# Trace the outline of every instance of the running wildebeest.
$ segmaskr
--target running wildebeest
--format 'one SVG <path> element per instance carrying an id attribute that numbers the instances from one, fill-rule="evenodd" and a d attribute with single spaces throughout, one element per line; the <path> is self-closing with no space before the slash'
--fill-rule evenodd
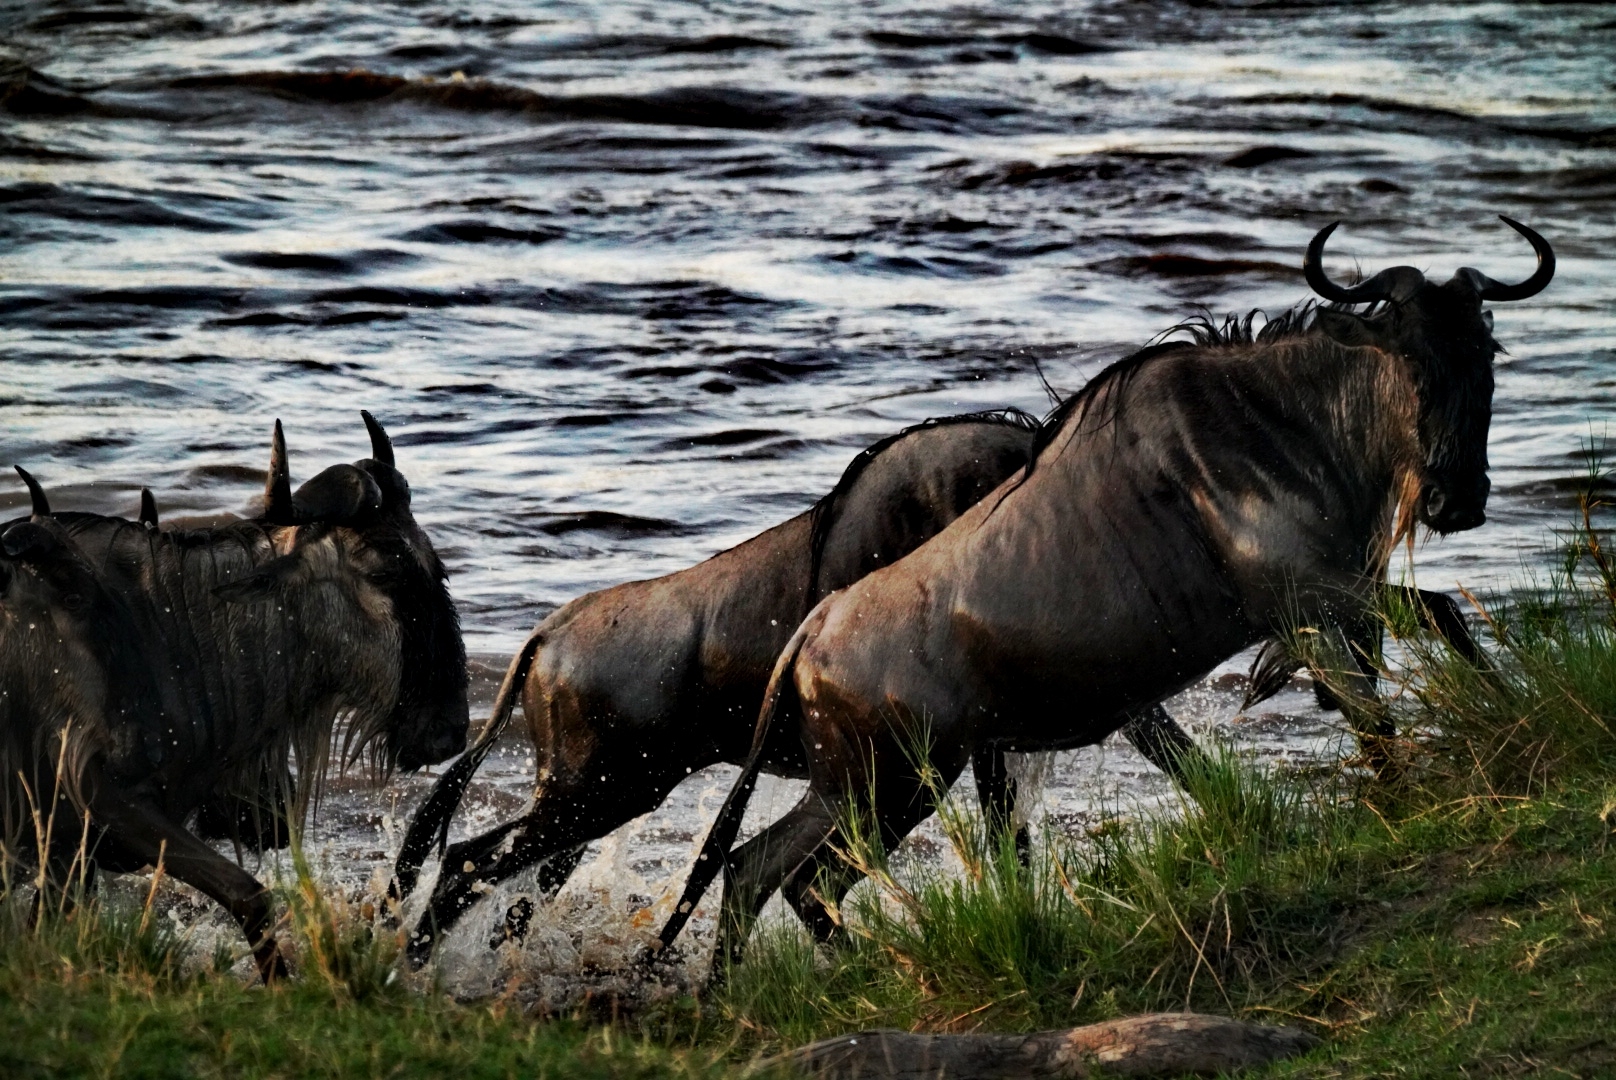
<path id="1" fill-rule="evenodd" d="M 43 848 L 28 826 L 29 804 L 88 817 L 95 865 L 117 873 L 155 864 L 219 902 L 237 918 L 266 980 L 285 971 L 273 939 L 268 890 L 186 829 L 184 822 L 202 807 L 277 806 L 276 795 L 288 792 L 294 756 L 301 795 L 318 783 L 337 721 L 345 719 L 344 764 L 367 752 L 381 768 L 411 768 L 445 759 L 464 748 L 468 721 L 466 664 L 458 623 L 441 564 L 410 511 L 410 493 L 385 431 L 366 413 L 373 457 L 331 467 L 292 492 L 282 429 L 276 422 L 264 511 L 258 518 L 201 530 L 159 530 L 154 523 L 52 511 L 42 490 L 25 472 L 34 514 L 5 528 L 10 583 L 28 601 L 14 611 L 8 590 L 0 650 L 0 733 L 7 848 L 59 870 L 73 861 L 78 829 L 58 830 Z M 54 593 L 29 559 L 55 573 Z M 39 655 L 59 660 L 43 675 Z M 54 630 L 54 643 L 38 636 L 38 626 Z"/>
<path id="2" fill-rule="evenodd" d="M 1521 300 L 1544 289 L 1554 274 L 1553 249 L 1537 232 L 1504 217 L 1534 247 L 1539 264 L 1527 281 L 1505 286 L 1468 267 L 1438 285 L 1412 267 L 1392 267 L 1349 289 L 1329 281 L 1321 264 L 1331 225 L 1315 235 L 1303 263 L 1310 287 L 1336 305 L 1372 304 L 1366 312 L 1303 308 L 1251 335 L 1231 319 L 1222 340 L 1150 347 L 1106 369 L 1046 420 L 1029 466 L 912 554 L 820 602 L 793 636 L 773 672 L 747 762 L 715 824 L 662 941 L 666 946 L 720 868 L 726 880 L 714 972 L 735 959 L 765 899 L 820 853 L 852 798 L 869 798 L 883 848 L 889 852 L 934 808 L 932 795 L 909 754 L 923 740 L 944 785 L 984 743 L 1031 751 L 1097 743 L 1121 717 L 1186 685 L 1238 650 L 1296 625 L 1313 625 L 1351 649 L 1380 631 L 1369 610 L 1394 544 L 1422 524 L 1441 535 L 1482 525 L 1489 488 L 1487 453 L 1496 344 L 1483 302 Z M 730 850 L 766 747 L 780 744 L 779 724 L 808 748 L 810 788 L 794 809 L 734 851 Z M 1360 671 L 1347 692 L 1372 701 L 1373 678 Z M 1368 736 L 1387 733 L 1382 712 Z"/>
<path id="3" fill-rule="evenodd" d="M 520 693 L 540 771 L 533 801 L 525 816 L 447 849 L 428 909 L 411 938 L 410 955 L 418 964 L 478 897 L 478 882 L 495 883 L 543 860 L 538 887 L 553 895 L 580 861 L 586 843 L 657 807 L 689 773 L 718 762 L 746 760 L 757 706 L 780 648 L 816 600 L 913 550 L 1026 463 L 1038 422 L 1016 409 L 931 420 L 877 443 L 855 458 L 830 494 L 801 515 L 697 566 L 659 579 L 620 585 L 572 601 L 539 624 L 508 669 L 489 724 L 473 749 L 444 776 L 412 821 L 397 862 L 392 895 L 400 901 L 414 889 L 422 863 L 434 844 L 441 850 L 451 816 L 477 767 L 509 721 Z M 1167 769 L 1192 743 L 1159 707 L 1142 711 L 1124 730 L 1153 760 Z M 979 793 L 995 828 L 1009 829 L 1015 790 L 1000 752 L 990 748 L 974 762 Z M 787 743 L 762 758 L 761 767 L 782 775 L 806 775 L 799 746 Z M 806 889 L 790 894 L 805 920 L 823 934 L 824 915 Z"/>

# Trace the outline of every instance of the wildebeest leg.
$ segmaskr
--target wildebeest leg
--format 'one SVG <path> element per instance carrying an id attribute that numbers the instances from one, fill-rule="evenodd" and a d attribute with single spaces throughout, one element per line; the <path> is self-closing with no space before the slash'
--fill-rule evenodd
<path id="1" fill-rule="evenodd" d="M 1382 628 L 1377 618 L 1367 616 L 1326 627 L 1320 635 L 1322 650 L 1310 663 L 1316 686 L 1321 685 L 1330 692 L 1355 730 L 1370 766 L 1378 772 L 1388 761 L 1386 742 L 1395 734 L 1390 712 L 1379 698 L 1377 662 Z"/>
<path id="2" fill-rule="evenodd" d="M 828 943 L 841 933 L 842 928 L 831 912 L 832 906 L 837 906 L 860 877 L 834 850 L 836 842 L 834 833 L 793 872 L 782 887 L 782 896 L 819 943 Z"/>
<path id="3" fill-rule="evenodd" d="M 1143 711 L 1132 714 L 1120 730 L 1122 734 L 1144 757 L 1181 787 L 1186 787 L 1189 776 L 1188 769 L 1206 762 L 1205 754 L 1159 703 Z"/>
<path id="4" fill-rule="evenodd" d="M 59 915 L 72 911 L 79 902 L 95 892 L 98 882 L 94 848 L 100 832 L 65 798 L 59 798 L 43 816 L 49 838 L 48 848 L 39 866 L 40 874 L 34 883 L 44 886 L 37 889 L 29 912 L 28 925 L 32 927 L 54 907 Z"/>
<path id="5" fill-rule="evenodd" d="M 769 896 L 800 874 L 813 873 L 808 864 L 834 857 L 827 842 L 837 828 L 835 811 L 811 787 L 797 806 L 783 818 L 733 852 L 725 865 L 723 909 L 714 956 L 713 979 L 721 979 L 724 968 L 737 962 L 748 933 Z M 882 850 L 890 855 L 914 828 L 932 813 L 935 806 L 932 789 L 912 775 L 907 781 L 893 776 L 878 794 L 875 810 Z M 819 889 L 837 903 L 862 875 L 843 863 L 819 880 Z M 963 760 L 943 770 L 944 785 L 951 785 L 963 767 Z"/>
<path id="6" fill-rule="evenodd" d="M 819 943 L 826 943 L 836 937 L 842 928 L 830 913 L 862 876 L 834 852 L 834 834 L 793 872 L 781 888 L 782 896 Z M 995 844 L 1009 831 L 1018 794 L 1016 781 L 1008 772 L 1003 751 L 988 744 L 977 746 L 972 754 L 972 769 L 990 845 Z M 1023 824 L 1014 834 L 1015 852 L 1022 866 L 1030 866 L 1030 837 L 1028 825 Z M 1186 739 L 1182 732 L 1167 718 L 1171 731 Z"/>
<path id="7" fill-rule="evenodd" d="M 479 898 L 483 883 L 493 885 L 545 860 L 561 859 L 551 880 L 557 890 L 580 858 L 584 845 L 657 806 L 674 784 L 635 769 L 631 786 L 619 774 L 598 784 L 560 789 L 554 786 L 542 787 L 525 816 L 448 848 L 426 912 L 421 917 L 406 949 L 412 965 L 425 964 L 434 946 Z M 547 879 L 541 872 L 541 888 Z"/>
<path id="8" fill-rule="evenodd" d="M 539 889 L 548 897 L 552 897 L 559 892 L 581 861 L 587 849 L 587 844 L 579 844 L 568 850 L 559 852 L 543 862 L 539 870 L 537 882 Z"/>
<path id="9" fill-rule="evenodd" d="M 740 949 L 767 899 L 825 843 L 835 829 L 835 811 L 811 788 L 790 812 L 732 852 L 725 866 L 722 908 L 711 976 L 713 983 L 722 979 L 723 969 L 739 960 Z"/>
<path id="10" fill-rule="evenodd" d="M 1485 670 L 1490 666 L 1486 655 L 1473 638 L 1457 603 L 1447 594 L 1404 586 L 1386 586 L 1387 590 L 1401 595 L 1403 602 L 1413 610 L 1422 628 L 1439 636 L 1460 656 L 1474 666 Z"/>
<path id="11" fill-rule="evenodd" d="M 540 862 L 537 877 L 537 891 L 546 898 L 553 898 L 565 884 L 582 859 L 588 844 L 579 844 L 568 850 L 560 852 Z M 530 898 L 522 896 L 507 911 L 504 928 L 491 940 L 490 946 L 495 948 L 509 940 L 520 940 L 524 937 L 535 908 Z"/>
<path id="12" fill-rule="evenodd" d="M 101 843 L 117 851 L 117 861 L 124 865 L 161 864 L 167 874 L 199 890 L 223 906 L 236 919 L 253 952 L 259 975 L 266 983 L 288 975 L 287 967 L 270 932 L 272 925 L 269 891 L 242 868 L 221 855 L 153 807 L 137 799 L 130 798 L 106 783 L 95 783 L 89 802 L 92 816 L 107 829 Z"/>
<path id="13" fill-rule="evenodd" d="M 1015 807 L 1018 794 L 1016 779 L 1009 774 L 1003 750 L 990 744 L 983 744 L 975 748 L 971 757 L 973 773 L 990 844 L 996 845 L 999 838 L 1010 833 L 1014 822 Z M 1028 826 L 1022 825 L 1014 831 L 1014 843 L 1017 856 L 1023 865 L 1028 865 L 1030 849 L 1030 836 Z"/>

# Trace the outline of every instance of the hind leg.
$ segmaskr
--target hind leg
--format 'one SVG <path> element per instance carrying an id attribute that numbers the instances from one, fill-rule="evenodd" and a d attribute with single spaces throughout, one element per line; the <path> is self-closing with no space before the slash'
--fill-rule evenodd
<path id="1" fill-rule="evenodd" d="M 782 888 L 782 896 L 819 943 L 829 943 L 843 931 L 832 912 L 862 876 L 834 851 L 836 840 L 834 834 L 790 875 Z M 985 744 L 974 749 L 971 759 L 974 777 L 990 844 L 996 844 L 1011 828 L 1018 791 L 1015 779 L 1008 774 L 1003 751 Z M 1014 832 L 1015 852 L 1022 866 L 1030 864 L 1030 834 L 1025 824 Z M 883 827 L 883 840 L 889 852 L 903 836 L 887 836 Z M 929 808 L 915 822 L 924 819 Z"/>
<path id="2" fill-rule="evenodd" d="M 824 944 L 836 939 L 843 931 L 838 919 L 832 916 L 831 909 L 839 907 L 843 898 L 861 876 L 836 854 L 834 847 L 837 841 L 833 833 L 791 874 L 782 887 L 782 896 L 818 942 Z"/>
<path id="3" fill-rule="evenodd" d="M 790 812 L 734 851 L 725 865 L 723 899 L 711 978 L 716 983 L 727 967 L 739 961 L 741 947 L 768 898 L 825 843 L 835 829 L 835 810 L 811 788 Z"/>
<path id="4" fill-rule="evenodd" d="M 793 811 L 736 850 L 726 865 L 723 908 L 714 960 L 713 978 L 721 978 L 724 967 L 738 962 L 744 941 L 768 897 L 792 880 L 798 897 L 811 896 L 818 861 L 835 858 L 827 843 L 837 828 L 835 809 L 811 788 Z M 932 788 L 912 775 L 891 778 L 877 794 L 875 813 L 882 850 L 890 854 L 919 823 L 932 814 L 935 804 Z M 836 904 L 862 875 L 844 863 L 820 881 L 821 895 L 833 893 Z M 943 764 L 942 777 L 945 791 L 962 771 L 963 761 Z M 823 912 L 823 901 L 814 899 L 814 907 Z M 812 930 L 815 923 L 804 915 Z"/>
<path id="5" fill-rule="evenodd" d="M 428 960 L 437 939 L 447 933 L 487 888 L 547 859 L 556 865 L 540 872 L 540 888 L 553 895 L 580 861 L 585 845 L 658 805 L 673 786 L 658 777 L 639 776 L 595 785 L 572 785 L 564 791 L 551 784 L 540 790 L 525 816 L 448 848 L 426 912 L 421 917 L 406 949 L 411 964 L 418 967 Z M 603 793 L 631 792 L 629 797 L 619 800 L 603 797 Z"/>
<path id="6" fill-rule="evenodd" d="M 548 898 L 553 898 L 567 882 L 582 860 L 587 848 L 587 844 L 579 844 L 569 849 L 556 853 L 545 860 L 540 867 L 537 878 L 538 889 Z"/>

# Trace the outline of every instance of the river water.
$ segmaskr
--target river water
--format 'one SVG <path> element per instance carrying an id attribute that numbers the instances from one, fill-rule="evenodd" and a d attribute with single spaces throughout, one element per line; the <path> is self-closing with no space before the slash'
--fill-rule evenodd
<path id="1" fill-rule="evenodd" d="M 295 481 L 366 452 L 360 407 L 390 426 L 419 514 L 445 557 L 473 653 L 495 667 L 543 614 L 586 590 L 682 568 L 808 506 L 863 444 L 926 416 L 1005 405 L 1046 408 L 1040 372 L 1060 391 L 1194 311 L 1280 310 L 1305 298 L 1299 254 L 1316 228 L 1340 218 L 1331 271 L 1409 263 L 1442 277 L 1467 264 L 1507 281 L 1530 273 L 1531 251 L 1494 216 L 1525 219 L 1556 245 L 1559 277 L 1539 298 L 1496 308 L 1500 357 L 1492 443 L 1494 492 L 1485 528 L 1424 546 L 1415 560 L 1425 587 L 1503 585 L 1567 514 L 1589 438 L 1603 446 L 1616 392 L 1616 267 L 1616 4 L 976 3 L 928 8 L 880 2 L 271 2 L 0 2 L 0 462 L 26 464 L 63 508 L 131 513 L 145 483 L 168 515 L 244 510 L 261 481 L 272 419 L 286 422 Z M 724 786 L 719 771 L 684 787 L 664 815 L 627 831 L 581 873 L 625 912 L 663 888 L 697 831 L 697 799 Z M 420 784 L 335 793 L 320 830 L 353 880 L 385 861 L 387 828 Z M 1330 744 L 1328 724 L 1293 694 L 1275 720 L 1229 725 L 1236 699 L 1208 688 L 1179 711 L 1278 753 Z M 1120 751 L 1063 757 L 1047 791 L 1061 821 L 1148 784 Z M 512 746 L 472 808 L 485 817 L 520 805 L 524 761 Z"/>

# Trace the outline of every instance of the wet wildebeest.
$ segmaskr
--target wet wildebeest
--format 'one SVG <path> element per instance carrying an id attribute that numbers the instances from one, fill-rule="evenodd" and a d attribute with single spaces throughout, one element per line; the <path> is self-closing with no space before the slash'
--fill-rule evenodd
<path id="1" fill-rule="evenodd" d="M 79 841 L 78 829 L 57 829 L 43 852 L 28 823 L 29 800 L 75 823 L 87 811 L 94 864 L 117 873 L 155 864 L 219 902 L 238 920 L 266 979 L 285 970 L 271 935 L 269 894 L 250 874 L 187 831 L 184 822 L 204 805 L 253 806 L 267 786 L 287 791 L 294 757 L 300 794 L 308 795 L 323 768 L 336 722 L 345 718 L 344 761 L 368 752 L 378 766 L 410 768 L 445 759 L 464 748 L 467 723 L 465 656 L 442 565 L 411 514 L 409 485 L 396 468 L 386 432 L 366 413 L 373 456 L 352 465 L 334 465 L 292 492 L 282 429 L 276 425 L 264 511 L 258 518 L 209 529 L 161 531 L 152 524 L 90 514 L 52 513 L 42 489 L 25 474 L 33 500 L 32 518 L 6 527 L 8 555 L 32 575 L 27 622 L 7 603 L 0 669 L 8 680 L 0 704 L 6 841 L 10 851 L 39 859 L 60 878 Z M 29 558 L 64 582 L 45 589 Z M 56 641 L 41 653 L 35 627 L 53 628 Z M 36 654 L 60 660 L 41 675 Z"/>
<path id="2" fill-rule="evenodd" d="M 478 896 L 477 883 L 500 881 L 542 860 L 539 889 L 554 894 L 577 865 L 586 843 L 655 808 L 689 773 L 718 762 L 745 760 L 757 708 L 775 659 L 804 615 L 820 598 L 913 550 L 1026 463 L 1038 424 L 1032 418 L 1014 410 L 932 420 L 877 443 L 856 457 L 833 490 L 811 510 L 693 568 L 654 580 L 621 585 L 574 600 L 539 624 L 509 668 L 488 728 L 471 751 L 447 773 L 412 822 L 397 863 L 392 895 L 401 900 L 414 889 L 422 862 L 435 844 L 441 847 L 451 816 L 474 771 L 509 719 L 521 693 L 540 770 L 532 805 L 523 817 L 447 849 L 429 907 L 411 940 L 411 955 L 418 963 Z M 989 747 L 974 763 L 979 792 L 997 828 L 1008 827 L 1014 794 L 1000 751 Z M 1160 762 L 1191 744 L 1163 711 L 1151 708 L 1129 725 L 1128 734 Z M 760 767 L 784 775 L 806 775 L 800 748 L 790 741 L 760 759 Z M 823 922 L 810 896 L 793 891 L 810 923 Z"/>
<path id="3" fill-rule="evenodd" d="M 1347 650 L 1378 632 L 1369 604 L 1395 543 L 1420 523 L 1441 534 L 1481 526 L 1489 487 L 1486 455 L 1496 344 L 1483 303 L 1531 297 L 1553 278 L 1554 253 L 1538 234 L 1506 218 L 1535 247 L 1539 267 L 1519 285 L 1503 285 L 1468 267 L 1438 285 L 1412 267 L 1392 267 L 1349 289 L 1329 282 L 1320 262 L 1332 225 L 1315 236 L 1303 263 L 1309 285 L 1329 302 L 1374 305 L 1366 314 L 1320 308 L 1272 322 L 1253 338 L 1235 325 L 1224 341 L 1151 347 L 1110 367 L 1050 415 L 1028 467 L 915 552 L 821 602 L 792 637 L 771 678 L 748 762 L 713 828 L 663 942 L 670 941 L 719 867 L 726 885 L 715 972 L 734 959 L 763 901 L 820 851 L 853 798 L 870 799 L 883 849 L 889 851 L 933 809 L 933 796 L 910 755 L 921 741 L 945 784 L 985 742 L 1023 751 L 1091 744 L 1106 736 L 1127 711 L 1181 689 L 1238 649 L 1297 625 L 1312 625 Z M 779 744 L 781 724 L 809 748 L 810 787 L 796 808 L 735 851 L 729 851 L 766 746 Z M 1347 693 L 1372 702 L 1373 678 L 1358 671 Z M 1385 714 L 1367 706 L 1354 714 L 1379 718 L 1371 735 L 1386 733 Z"/>

